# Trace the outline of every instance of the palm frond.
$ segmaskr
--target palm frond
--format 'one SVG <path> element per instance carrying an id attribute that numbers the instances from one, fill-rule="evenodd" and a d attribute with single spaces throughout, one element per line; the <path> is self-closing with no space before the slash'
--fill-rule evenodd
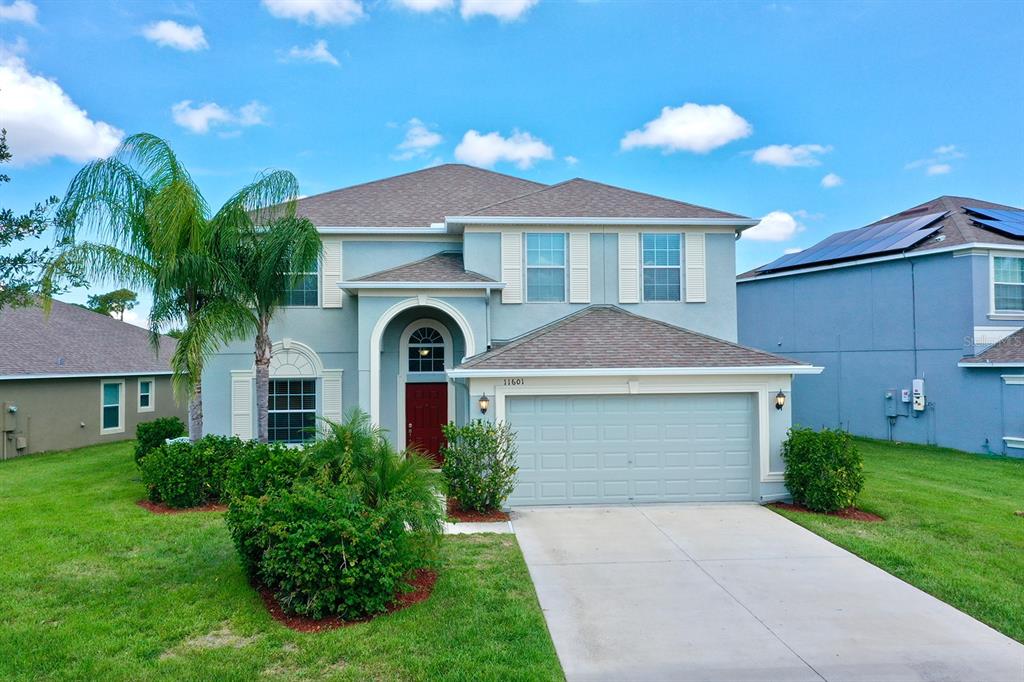
<path id="1" fill-rule="evenodd" d="M 236 230 L 245 226 L 263 226 L 277 219 L 290 217 L 294 215 L 296 199 L 299 193 L 298 181 L 290 171 L 277 170 L 263 172 L 250 184 L 242 188 L 225 203 L 213 218 L 211 222 L 220 229 L 226 228 Z"/>
<path id="2" fill-rule="evenodd" d="M 251 310 L 229 301 L 214 300 L 196 310 L 187 320 L 187 326 L 178 341 L 170 362 L 174 375 L 172 381 L 176 394 L 187 399 L 201 379 L 206 360 L 233 339 L 250 334 L 255 330 L 256 319 Z"/>

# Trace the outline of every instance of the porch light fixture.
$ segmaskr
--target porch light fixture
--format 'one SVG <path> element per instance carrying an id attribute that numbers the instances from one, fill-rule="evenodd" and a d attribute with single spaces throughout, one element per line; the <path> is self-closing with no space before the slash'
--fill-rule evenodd
<path id="1" fill-rule="evenodd" d="M 484 394 L 479 398 L 478 403 L 481 414 L 486 414 L 489 408 L 490 404 L 490 399 Z"/>
<path id="2" fill-rule="evenodd" d="M 784 392 L 780 389 L 775 398 L 775 406 L 777 410 L 782 410 L 786 402 L 786 397 Z"/>

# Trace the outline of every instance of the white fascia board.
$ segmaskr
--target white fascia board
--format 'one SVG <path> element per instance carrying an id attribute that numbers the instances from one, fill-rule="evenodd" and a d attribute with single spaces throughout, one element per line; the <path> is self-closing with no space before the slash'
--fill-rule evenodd
<path id="1" fill-rule="evenodd" d="M 1020 449 L 1024 449 L 1024 437 L 1003 436 L 1003 439 L 1007 447 L 1011 448 Z"/>
<path id="2" fill-rule="evenodd" d="M 1009 368 L 1024 367 L 1024 362 L 1013 362 L 988 361 L 984 362 L 959 362 L 957 366 L 967 368 Z"/>
<path id="3" fill-rule="evenodd" d="M 448 289 L 461 290 L 470 289 L 493 290 L 502 289 L 507 285 L 503 282 L 398 282 L 376 281 L 338 281 L 338 286 L 343 289 Z"/>
<path id="4" fill-rule="evenodd" d="M 654 225 L 704 226 L 730 226 L 745 229 L 756 225 L 761 221 L 754 219 L 730 218 L 633 218 L 611 217 L 522 217 L 456 216 L 445 217 L 446 225 L 463 225 L 467 224 L 482 225 L 548 225 L 552 224 L 565 225 L 635 225 L 639 226 Z"/>
<path id="5" fill-rule="evenodd" d="M 726 375 L 775 375 L 820 374 L 825 368 L 807 365 L 775 365 L 777 366 L 715 367 L 665 367 L 643 368 L 596 368 L 574 369 L 517 369 L 513 368 L 495 369 L 453 369 L 447 371 L 447 375 L 452 378 L 497 377 L 515 376 L 520 377 L 635 376 L 703 376 Z"/>
<path id="6" fill-rule="evenodd" d="M 796 269 L 750 277 L 736 279 L 737 284 L 742 284 L 774 278 L 790 276 L 882 262 L 941 254 L 944 253 L 966 251 L 973 249 L 988 249 L 1010 251 L 1024 251 L 1024 246 L 984 243 L 970 243 L 939 248 L 850 261 L 814 267 Z"/>
<path id="7" fill-rule="evenodd" d="M 428 226 L 390 227 L 332 226 L 317 226 L 317 231 L 321 234 L 388 234 L 408 235 L 415 234 L 448 234 L 447 227 L 439 222 Z"/>
<path id="8" fill-rule="evenodd" d="M 168 370 L 158 371 L 148 370 L 150 371 L 132 372 L 85 373 L 62 373 L 40 374 L 8 375 L 0 375 L 0 380 L 22 380 L 79 378 L 104 377 L 124 377 L 147 376 L 160 376 L 171 375 L 174 373 Z"/>

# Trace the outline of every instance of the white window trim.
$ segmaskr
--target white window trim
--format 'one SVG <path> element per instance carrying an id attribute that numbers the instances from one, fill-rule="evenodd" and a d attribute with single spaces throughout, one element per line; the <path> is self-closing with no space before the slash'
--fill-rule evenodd
<path id="1" fill-rule="evenodd" d="M 155 412 L 155 387 L 156 385 L 154 377 L 150 376 L 138 377 L 137 384 L 137 411 L 141 413 L 146 412 Z M 149 405 L 144 407 L 141 403 L 142 392 L 141 389 L 143 382 L 149 382 L 150 387 L 149 394 Z"/>
<path id="2" fill-rule="evenodd" d="M 1014 258 L 1020 260 L 1024 260 L 1024 255 L 1015 253 L 992 251 L 989 255 L 989 263 L 990 267 L 989 271 L 990 317 L 1004 317 L 1008 316 L 1012 318 L 1024 317 L 1024 310 L 998 310 L 996 306 L 995 289 L 996 285 L 995 276 L 995 258 Z"/>
<path id="3" fill-rule="evenodd" d="M 564 258 L 562 266 L 546 265 L 528 265 L 528 239 L 530 234 L 552 234 L 552 232 L 531 231 L 522 233 L 523 283 L 523 299 L 524 303 L 549 304 L 567 303 L 569 299 L 569 233 L 555 231 L 553 234 L 562 234 L 564 246 L 563 253 Z M 528 273 L 531 268 L 538 269 L 563 269 L 563 298 L 559 301 L 531 301 L 529 295 L 529 280 Z"/>
<path id="4" fill-rule="evenodd" d="M 270 376 L 268 384 L 268 400 L 270 395 L 269 385 L 276 381 L 312 381 L 314 385 L 313 393 L 315 403 L 313 411 L 314 417 L 314 429 L 318 430 L 318 423 L 322 412 L 321 408 L 322 394 L 320 377 L 318 376 Z M 271 410 L 268 405 L 267 416 L 268 414 L 268 433 L 269 431 L 269 418 L 272 413 L 307 413 L 311 410 Z M 268 436 L 269 443 L 279 443 L 289 446 L 300 446 L 304 443 L 295 443 L 287 441 L 279 441 L 269 440 Z M 317 439 L 317 431 L 311 436 L 310 442 Z"/>
<path id="5" fill-rule="evenodd" d="M 100 419 L 99 423 L 101 435 L 105 435 L 121 433 L 125 432 L 125 381 L 123 378 L 115 380 L 102 380 L 99 382 L 100 398 L 100 404 L 99 411 Z M 119 386 L 119 399 L 118 410 L 119 418 L 117 427 L 109 428 L 103 428 L 103 420 L 105 404 L 104 387 L 111 384 Z"/>
<path id="6" fill-rule="evenodd" d="M 421 376 L 430 374 L 441 375 L 437 383 L 445 382 L 447 386 L 447 408 L 449 421 L 454 421 L 456 407 L 454 382 L 446 375 L 452 369 L 454 360 L 454 348 L 452 336 L 446 326 L 435 319 L 423 318 L 411 323 L 403 330 L 399 350 L 400 360 L 397 381 L 397 427 L 396 437 L 398 450 L 404 450 L 407 446 L 406 409 L 406 386 L 409 376 Z M 432 328 L 441 334 L 445 348 L 443 372 L 409 372 L 407 358 L 410 345 L 409 340 L 412 333 L 422 327 Z"/>
<path id="7" fill-rule="evenodd" d="M 679 238 L 679 264 L 675 266 L 649 266 L 644 264 L 644 237 L 649 234 L 653 235 L 658 233 L 648 231 L 639 233 L 638 255 L 639 261 L 639 276 L 638 280 L 640 299 L 643 303 L 672 304 L 684 302 L 683 282 L 685 277 L 684 238 L 682 233 L 669 232 Z M 644 270 L 649 269 L 677 269 L 680 275 L 679 284 L 679 298 L 672 300 L 647 300 L 644 283 Z"/>
<path id="8" fill-rule="evenodd" d="M 316 270 L 294 273 L 287 273 L 291 276 L 299 275 L 304 276 L 314 275 L 317 287 L 317 300 L 316 304 L 306 305 L 289 305 L 283 304 L 278 307 L 285 309 L 311 309 L 323 307 L 323 294 L 324 286 L 322 282 L 321 268 L 318 266 Z"/>

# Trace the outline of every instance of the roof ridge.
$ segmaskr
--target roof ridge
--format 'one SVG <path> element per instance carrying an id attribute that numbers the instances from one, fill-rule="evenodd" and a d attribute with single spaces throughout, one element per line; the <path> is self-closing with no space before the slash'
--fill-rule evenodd
<path id="1" fill-rule="evenodd" d="M 512 201 L 517 200 L 553 189 L 559 187 L 580 178 L 575 178 L 544 186 L 540 188 L 486 205 L 477 208 L 470 212 L 469 215 L 475 215 L 481 211 Z"/>
<path id="2" fill-rule="evenodd" d="M 521 334 L 499 347 L 484 351 L 468 359 L 461 365 L 468 367 L 481 360 L 486 355 L 489 359 L 501 355 L 505 352 L 521 345 L 526 341 L 541 337 L 563 326 L 571 320 L 576 319 L 601 307 L 608 307 L 608 304 L 592 304 L 580 310 L 571 313 L 539 327 Z"/>

